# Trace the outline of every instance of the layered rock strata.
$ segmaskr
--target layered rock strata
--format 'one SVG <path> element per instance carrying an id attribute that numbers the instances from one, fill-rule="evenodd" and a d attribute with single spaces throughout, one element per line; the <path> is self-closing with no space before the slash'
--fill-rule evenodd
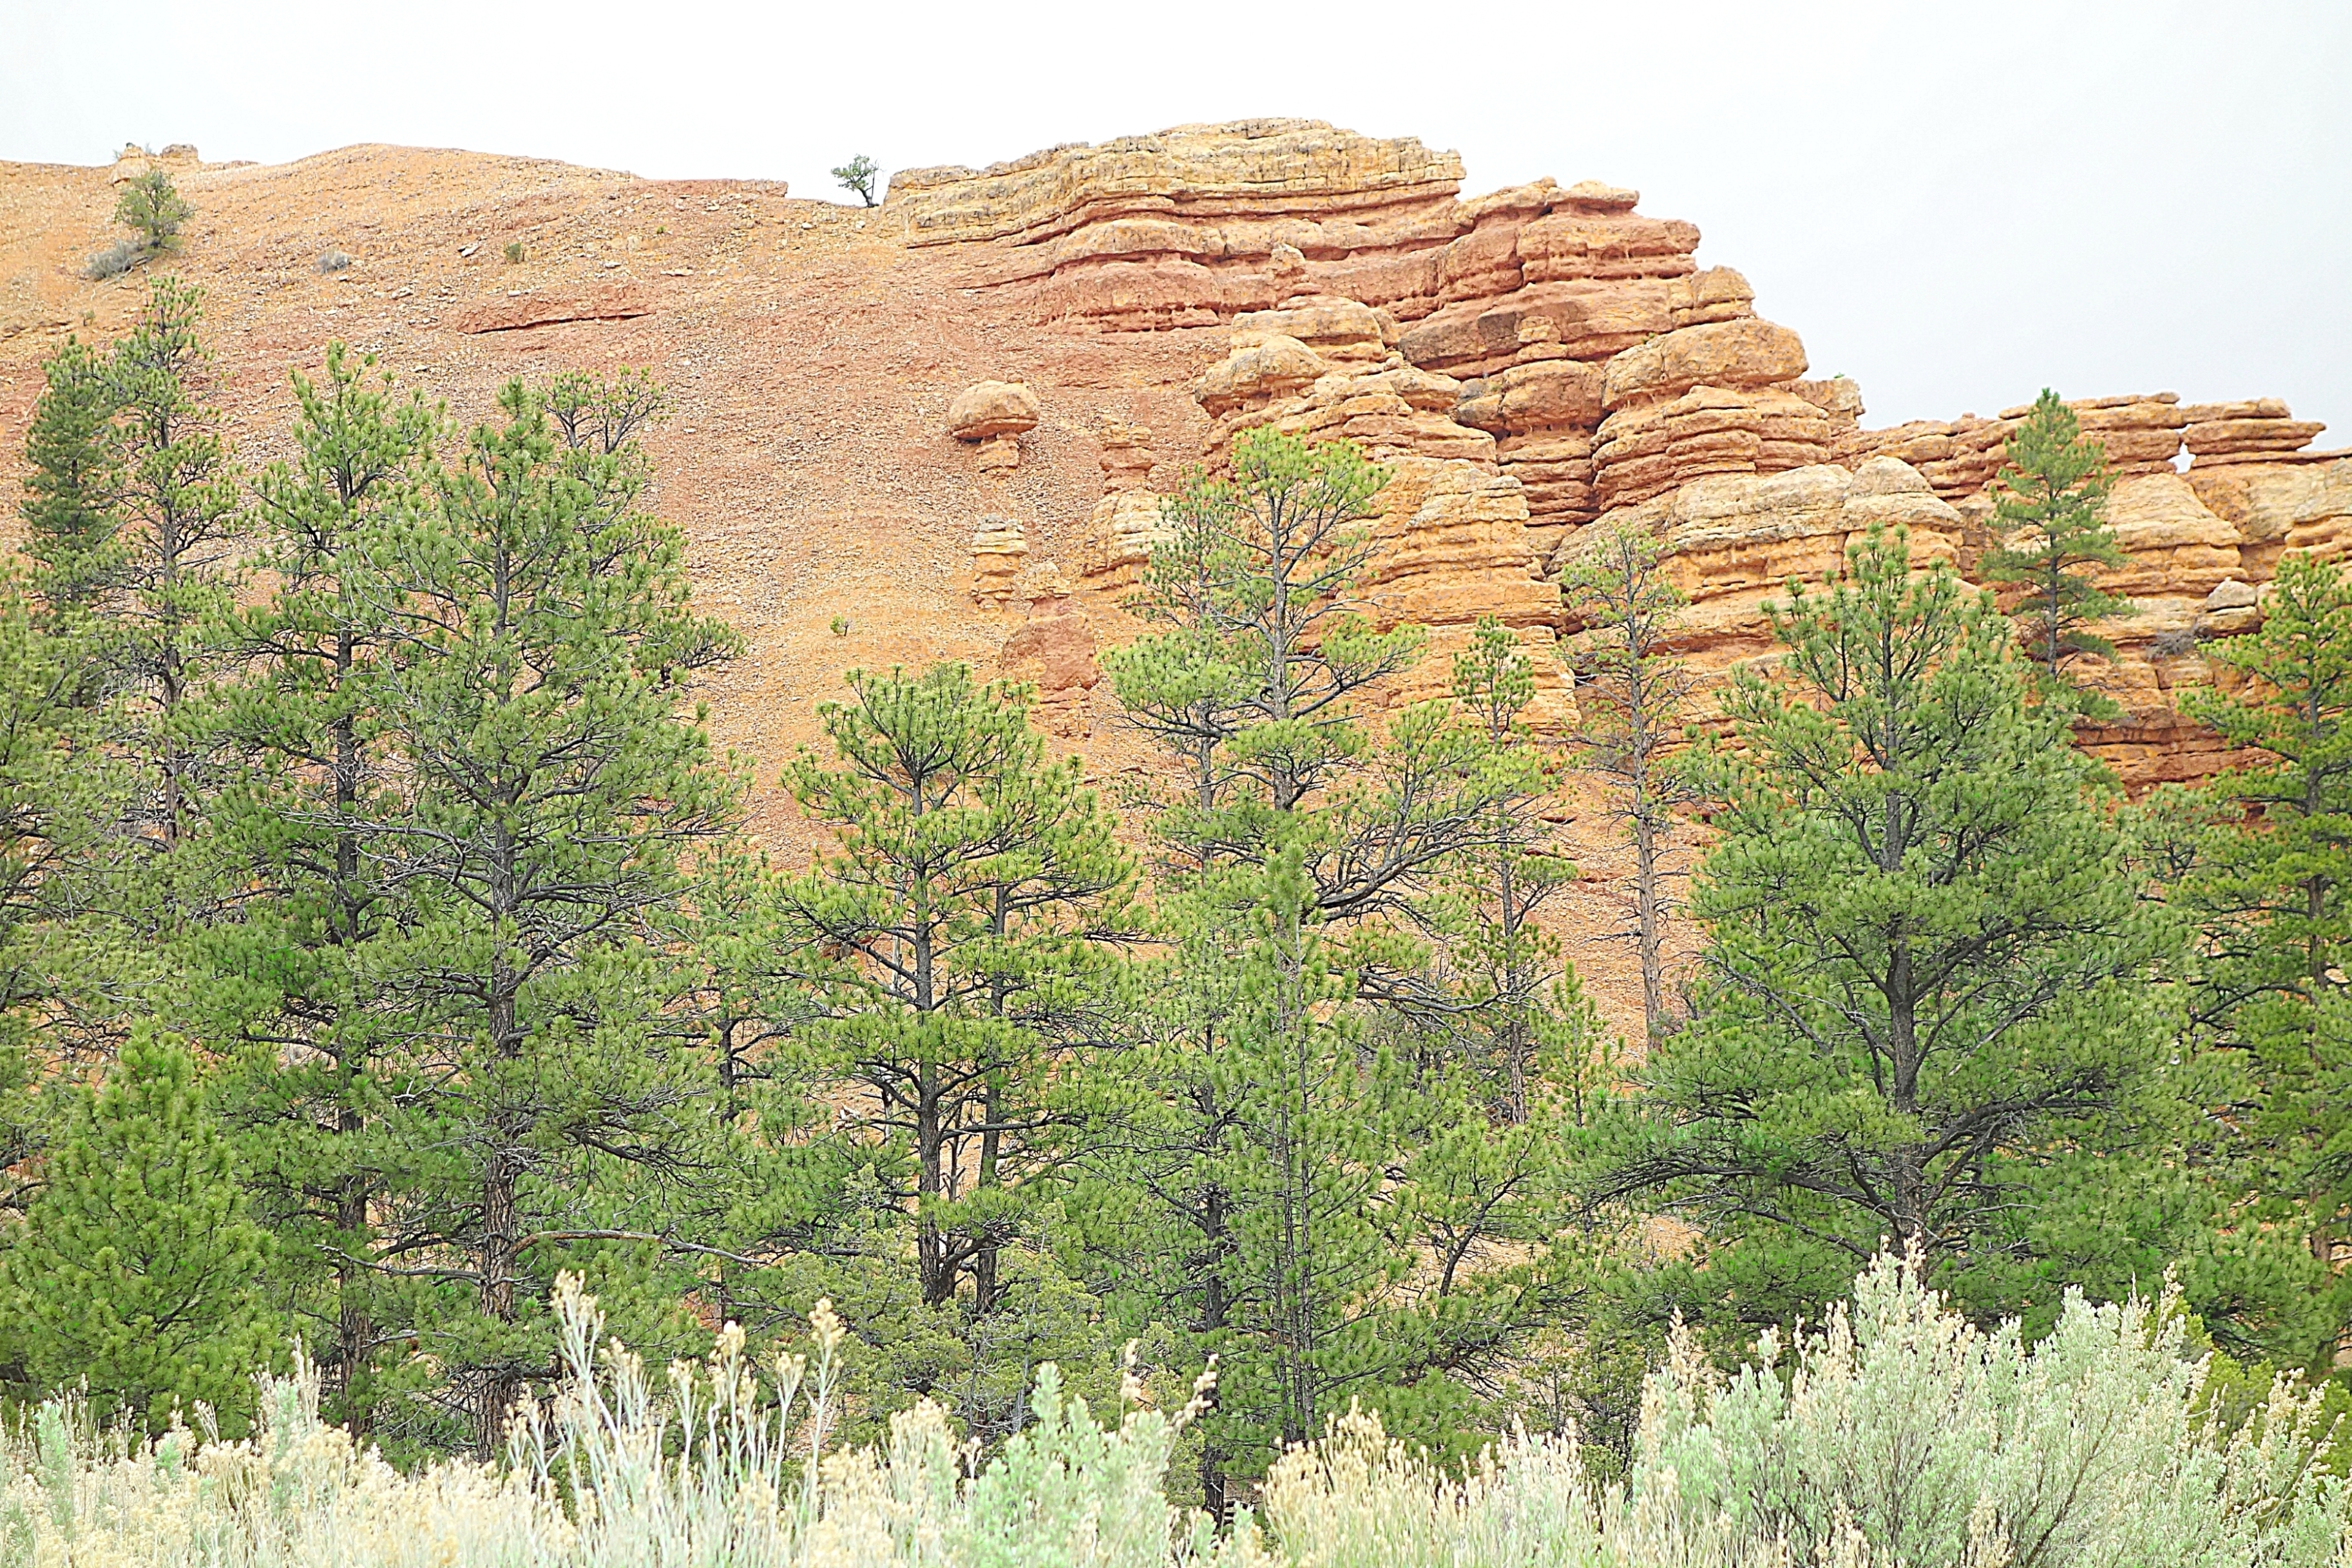
<path id="1" fill-rule="evenodd" d="M 998 516 L 982 517 L 971 543 L 971 596 L 977 605 L 990 608 L 1004 608 L 1013 603 L 1029 551 L 1023 526 L 1013 519 Z"/>
<path id="2" fill-rule="evenodd" d="M 1916 469 L 1894 458 L 1873 458 L 1852 470 L 1831 464 L 1806 465 L 1772 475 L 1728 474 L 1701 478 L 1610 515 L 1610 525 L 1640 527 L 1663 543 L 1665 574 L 1690 602 L 1679 617 L 1674 647 L 1706 683 L 1745 660 L 1769 655 L 1777 648 L 1763 604 L 1785 595 L 1790 580 L 1817 581 L 1842 567 L 1848 546 L 1873 528 L 1906 530 L 1914 563 L 1959 561 L 1966 523 Z"/>

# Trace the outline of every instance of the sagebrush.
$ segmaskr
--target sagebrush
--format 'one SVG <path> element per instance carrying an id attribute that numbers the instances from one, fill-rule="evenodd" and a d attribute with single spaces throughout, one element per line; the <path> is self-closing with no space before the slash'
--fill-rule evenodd
<path id="1" fill-rule="evenodd" d="M 177 1425 L 153 1441 L 96 1429 L 76 1398 L 47 1403 L 1 1441 L 0 1548 L 6 1563 L 141 1565 L 796 1564 L 1263 1568 L 1538 1568 L 1541 1565 L 1908 1568 L 2205 1568 L 2352 1563 L 2352 1491 L 2322 1460 L 2330 1436 L 2318 1395 L 2284 1376 L 2252 1417 L 2226 1426 L 2202 1414 L 2209 1359 L 2191 1356 L 2177 1293 L 2102 1307 L 2071 1296 L 2051 1336 L 2028 1346 L 2014 1322 L 1982 1331 L 1922 1284 L 1917 1267 L 1882 1258 L 1819 1333 L 1762 1337 L 1750 1362 L 1727 1374 L 1683 1331 L 1647 1387 L 1635 1460 L 1622 1485 L 1597 1485 L 1572 1439 L 1513 1434 L 1462 1472 L 1441 1468 L 1359 1410 L 1276 1463 L 1258 1498 L 1224 1532 L 1169 1505 L 1162 1482 L 1178 1435 L 1207 1402 L 1205 1385 L 1171 1415 L 1131 1376 L 1118 1424 L 1107 1427 L 1045 1367 L 1028 1427 L 983 1468 L 931 1402 L 895 1417 L 884 1444 L 829 1454 L 842 1325 L 820 1306 L 806 1352 L 754 1369 L 731 1329 L 703 1363 L 673 1363 L 658 1383 L 615 1341 L 572 1276 L 558 1293 L 566 1376 L 546 1403 L 527 1399 L 511 1425 L 505 1465 L 443 1460 L 405 1476 L 319 1417 L 316 1370 L 264 1380 L 258 1429 L 236 1442 Z"/>

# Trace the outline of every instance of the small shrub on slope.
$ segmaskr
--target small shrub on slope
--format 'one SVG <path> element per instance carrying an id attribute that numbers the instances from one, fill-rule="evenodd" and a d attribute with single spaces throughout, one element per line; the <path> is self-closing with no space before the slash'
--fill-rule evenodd
<path id="1" fill-rule="evenodd" d="M 127 183 L 118 202 L 114 221 L 139 231 L 146 249 L 162 250 L 177 247 L 181 226 L 195 213 L 194 207 L 178 194 L 167 172 L 152 167 Z"/>
<path id="2" fill-rule="evenodd" d="M 146 255 L 145 248 L 137 241 L 121 240 L 89 257 L 85 265 L 83 277 L 91 280 L 102 280 L 119 276 L 129 269 Z"/>

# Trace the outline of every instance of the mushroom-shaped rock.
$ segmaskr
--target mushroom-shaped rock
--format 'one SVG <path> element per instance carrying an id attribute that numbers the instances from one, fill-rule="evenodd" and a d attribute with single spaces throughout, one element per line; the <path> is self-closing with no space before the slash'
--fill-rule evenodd
<path id="1" fill-rule="evenodd" d="M 983 380 L 958 395 L 948 408 L 949 432 L 960 441 L 978 442 L 1000 437 L 1014 436 L 1036 427 L 1040 413 L 1037 397 L 1025 384 Z"/>
<path id="2" fill-rule="evenodd" d="M 1303 342 L 1287 335 L 1270 334 L 1234 349 L 1226 360 L 1210 368 L 1194 385 L 1194 397 L 1214 417 L 1255 398 L 1280 395 L 1313 384 L 1329 367 Z"/>

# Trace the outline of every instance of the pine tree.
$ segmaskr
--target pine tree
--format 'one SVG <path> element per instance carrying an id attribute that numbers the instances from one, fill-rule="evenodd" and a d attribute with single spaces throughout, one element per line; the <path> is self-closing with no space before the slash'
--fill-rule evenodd
<path id="1" fill-rule="evenodd" d="M 862 153 L 853 157 L 848 163 L 831 171 L 832 175 L 841 186 L 857 195 L 865 206 L 870 208 L 877 205 L 877 184 L 882 169 L 870 156 Z"/>
<path id="2" fill-rule="evenodd" d="M 180 226 L 194 215 L 194 207 L 178 194 L 167 172 L 160 168 L 151 168 L 126 184 L 114 213 L 115 222 L 140 231 L 143 247 L 151 251 L 177 248 Z"/>
<path id="3" fill-rule="evenodd" d="M 789 898 L 791 884 L 747 841 L 723 840 L 696 854 L 691 894 L 658 920 L 662 946 L 677 958 L 683 984 L 666 1012 L 667 1026 L 708 1066 L 715 1142 L 704 1175 L 681 1197 L 670 1243 L 693 1238 L 693 1254 L 707 1270 L 705 1291 L 721 1321 L 736 1321 L 756 1335 L 803 1316 L 820 1296 L 855 1310 L 866 1273 L 868 1243 L 896 1217 L 873 1174 L 877 1161 L 827 1098 L 841 1087 L 823 1052 L 806 1048 L 803 1035 L 825 1011 L 822 988 L 806 981 L 805 928 Z"/>
<path id="4" fill-rule="evenodd" d="M 883 1147 L 900 1153 L 913 1185 L 898 1198 L 912 1212 L 917 1299 L 933 1315 L 954 1308 L 974 1329 L 1006 1308 L 1008 1251 L 1035 1232 L 1027 1213 L 1043 1181 L 1066 1156 L 1082 1070 L 1073 1053 L 1101 1036 L 1096 1012 L 1106 943 L 1122 935 L 1130 866 L 1073 757 L 1048 763 L 1021 688 L 975 687 L 964 667 L 947 663 L 916 676 L 850 672 L 853 700 L 819 709 L 837 762 L 803 751 L 785 777 L 804 815 L 831 831 L 837 846 L 783 893 L 811 944 L 805 979 L 829 990 L 829 1018 L 809 1028 L 839 1079 L 859 1087 L 858 1120 Z M 985 1430 L 1011 1419 L 1002 1411 L 971 1411 Z"/>
<path id="5" fill-rule="evenodd" d="M 1350 602 L 1372 548 L 1367 523 L 1387 476 L 1346 443 L 1315 445 L 1264 429 L 1235 440 L 1229 479 L 1197 479 L 1165 509 L 1171 537 L 1155 552 L 1139 606 L 1163 628 L 1104 658 L 1129 720 L 1164 746 L 1181 772 L 1176 787 L 1153 804 L 1166 959 L 1153 970 L 1119 1130 L 1091 1195 L 1097 1268 L 1123 1299 L 1181 1313 L 1189 1354 L 1223 1356 L 1217 1413 L 1205 1423 L 1200 1468 L 1204 1502 L 1223 1508 L 1232 1477 L 1254 1474 L 1283 1443 L 1310 1437 L 1342 1399 L 1363 1396 L 1434 1436 L 1458 1414 L 1463 1388 L 1451 1381 L 1523 1327 L 1515 1308 L 1470 1334 L 1472 1271 L 1454 1271 L 1436 1290 L 1414 1278 L 1418 1213 L 1467 1221 L 1471 1164 L 1498 1152 L 1482 1139 L 1446 1141 L 1485 1112 L 1485 1095 L 1447 1055 L 1443 1020 L 1465 1016 L 1422 938 L 1446 926 L 1444 881 L 1457 857 L 1524 804 L 1525 769 L 1500 762 L 1486 735 L 1440 702 L 1409 708 L 1376 733 L 1353 711 L 1358 698 L 1419 656 L 1417 629 L 1372 627 Z M 1494 714 L 1516 713 L 1507 653 L 1499 698 Z M 1480 1228 L 1459 1250 L 1480 1259 L 1496 1234 Z M 1515 938 L 1504 971 L 1528 968 Z M 1526 913 L 1524 880 L 1510 896 L 1517 918 Z"/>
<path id="6" fill-rule="evenodd" d="M 26 489 L 27 552 L 37 563 L 33 580 L 53 620 L 78 624 L 92 649 L 94 698 L 111 715 L 114 745 L 141 769 L 146 786 L 124 828 L 155 848 L 173 848 L 193 832 L 200 807 L 205 756 L 190 732 L 190 702 L 221 672 L 221 653 L 207 636 L 230 599 L 241 506 L 215 412 L 197 400 L 195 384 L 206 359 L 199 339 L 201 292 L 169 277 L 151 279 L 147 299 L 130 332 L 103 362 L 72 342 L 52 362 L 27 449 L 35 470 Z"/>
<path id="7" fill-rule="evenodd" d="M 2294 1283 L 2326 1293 L 2326 1321 L 2315 1326 L 2284 1321 L 2258 1349 L 2296 1363 L 2327 1366 L 2347 1337 L 2347 1289 L 2332 1266 L 2352 1202 L 2352 579 L 2339 564 L 2294 552 L 2281 559 L 2257 635 L 2208 644 L 2208 658 L 2243 676 L 2233 689 L 2199 689 L 2183 706 L 2243 751 L 2241 763 L 2205 786 L 2210 820 L 2177 897 L 2204 931 L 2199 1007 L 2248 1064 L 2254 1087 L 2252 1113 L 2237 1117 L 2252 1145 L 2247 1226 L 2305 1238 L 2316 1276 Z"/>
<path id="8" fill-rule="evenodd" d="M 2110 656 L 2113 647 L 2085 629 L 2087 623 L 2129 607 L 2127 601 L 2104 592 L 2080 568 L 2088 565 L 2120 566 L 2126 560 L 2104 520 L 2105 504 L 2113 484 L 2103 446 L 2082 436 L 2076 415 L 2046 388 L 2004 448 L 2005 464 L 1995 482 L 1995 518 L 2004 540 L 1983 555 L 1979 571 L 1987 582 L 2021 585 L 2025 591 L 2017 606 L 2021 646 L 2056 690 L 2065 663 L 2084 654 Z"/>
<path id="9" fill-rule="evenodd" d="M 41 1187 L 0 1268 L 8 1352 L 22 1370 L 24 1395 L 37 1396 L 86 1380 L 101 1419 L 120 1411 L 154 1429 L 202 1400 L 220 1413 L 225 1432 L 239 1433 L 251 1408 L 254 1372 L 274 1360 L 284 1327 L 265 1312 L 257 1285 L 268 1238 L 249 1219 L 228 1141 L 212 1120 L 193 1056 L 178 1039 L 141 1028 L 127 1043 L 100 1089 L 60 1088 L 70 1099 L 58 1142 L 43 1163 Z"/>
<path id="10" fill-rule="evenodd" d="M 1772 620 L 1785 651 L 1776 681 L 1744 673 L 1727 694 L 1737 744 L 1714 758 L 1719 837 L 1695 886 L 1693 906 L 1709 933 L 1696 1017 L 1643 1066 L 1643 1142 L 1603 1194 L 1652 1194 L 1703 1223 L 1715 1247 L 1705 1288 L 1751 1323 L 1819 1310 L 1883 1245 L 1917 1248 L 1973 1309 L 2049 1308 L 2062 1281 L 2116 1291 L 2161 1264 L 2174 1240 L 2153 1192 L 2179 1069 L 2166 1068 L 2178 1031 L 2156 977 L 2172 952 L 2169 928 L 2145 905 L 2101 771 L 2069 744 L 2064 713 L 2030 701 L 2031 679 L 1998 616 L 1940 563 L 1914 574 L 1904 538 L 1873 535 L 1850 548 L 1844 574 L 1814 592 L 1795 584 Z"/>
<path id="11" fill-rule="evenodd" d="M 1687 601 L 1661 569 L 1661 542 L 1646 530 L 1622 523 L 1604 526 L 1570 563 L 1561 576 L 1569 613 L 1585 627 L 1575 651 L 1580 663 L 1580 702 L 1594 762 L 1605 779 L 1635 852 L 1636 941 L 1643 993 L 1645 1041 L 1654 1050 L 1669 1029 L 1663 952 L 1665 921 L 1674 907 L 1665 894 L 1675 810 L 1690 803 L 1693 795 L 1670 753 L 1680 738 L 1692 689 L 1687 672 L 1670 650 L 1677 616 Z"/>
<path id="12" fill-rule="evenodd" d="M 102 859 L 101 827 L 117 806 L 118 773 L 95 751 L 89 713 L 78 700 L 84 666 L 75 642 L 48 629 L 19 576 L 0 573 L 0 1168 L 17 1173 L 39 1151 L 43 1131 L 36 1097 L 36 1059 L 59 1058 L 49 1035 L 76 981 L 74 952 L 66 933 L 89 905 L 91 864 Z M 0 1210 L 21 1208 L 24 1184 L 13 1176 L 0 1184 Z"/>
<path id="13" fill-rule="evenodd" d="M 1561 759 L 1538 745 L 1523 717 L 1535 694 L 1532 662 L 1515 634 L 1492 617 L 1481 618 L 1469 645 L 1453 662 L 1452 697 L 1485 748 L 1480 766 L 1486 806 L 1453 863 L 1447 890 L 1464 905 L 1465 927 L 1444 943 L 1455 999 L 1446 1011 L 1448 1032 L 1471 1039 L 1470 1066 L 1488 1084 L 1486 1110 L 1504 1123 L 1528 1121 L 1547 1057 L 1590 1065 L 1602 1032 L 1573 972 L 1563 962 L 1558 939 L 1538 921 L 1540 908 L 1578 873 L 1559 848 L 1557 827 L 1545 818 L 1565 773 Z"/>
<path id="14" fill-rule="evenodd" d="M 43 366 L 45 384 L 28 427 L 21 512 L 26 523 L 25 549 L 33 564 L 32 584 L 53 630 L 90 601 L 117 571 L 117 512 L 125 481 L 123 457 L 113 423 L 118 403 L 108 364 L 96 352 L 71 337 Z"/>
<path id="15" fill-rule="evenodd" d="M 658 403 L 635 376 L 611 385 L 567 376 L 542 393 L 513 382 L 499 393 L 500 423 L 475 427 L 456 467 L 434 469 L 425 504 L 404 510 L 373 563 L 396 623 L 378 702 L 383 744 L 403 775 L 404 810 L 353 824 L 380 879 L 405 904 L 398 936 L 370 967 L 389 1003 L 413 1015 L 407 1078 L 386 1132 L 417 1173 L 408 1190 L 388 1202 L 377 1247 L 395 1277 L 429 1281 L 433 1295 L 412 1309 L 482 1453 L 493 1450 L 522 1379 L 545 1364 L 543 1298 L 570 1247 L 635 1237 L 709 1152 L 709 1065 L 678 1040 L 666 1010 L 691 982 L 643 940 L 689 889 L 685 855 L 727 832 L 736 811 L 736 780 L 713 763 L 699 717 L 679 714 L 684 682 L 738 646 L 730 630 L 691 614 L 679 532 L 639 507 L 650 473 L 634 432 Z M 643 1336 L 660 1343 L 664 1321 L 651 1306 Z"/>
<path id="16" fill-rule="evenodd" d="M 225 612 L 218 640 L 247 665 L 219 693 L 208 725 L 238 759 L 211 810 L 222 853 L 246 886 L 238 920 L 206 923 L 193 938 L 202 966 L 215 975 L 220 1034 L 247 1043 L 229 1087 L 230 1114 L 247 1130 L 249 1177 L 316 1345 L 338 1413 L 363 1429 L 373 1397 L 367 1373 L 375 1347 L 373 1210 L 393 1173 L 379 1134 L 406 1020 L 383 1005 L 375 954 L 387 935 L 396 939 L 404 908 L 373 843 L 406 809 L 389 756 L 383 683 L 400 623 L 373 561 L 403 515 L 424 500 L 425 474 L 443 435 L 441 416 L 416 396 L 398 397 L 389 376 L 334 342 L 319 382 L 297 373 L 291 458 L 272 464 L 252 487 L 257 559 L 276 585 L 267 600 Z"/>

